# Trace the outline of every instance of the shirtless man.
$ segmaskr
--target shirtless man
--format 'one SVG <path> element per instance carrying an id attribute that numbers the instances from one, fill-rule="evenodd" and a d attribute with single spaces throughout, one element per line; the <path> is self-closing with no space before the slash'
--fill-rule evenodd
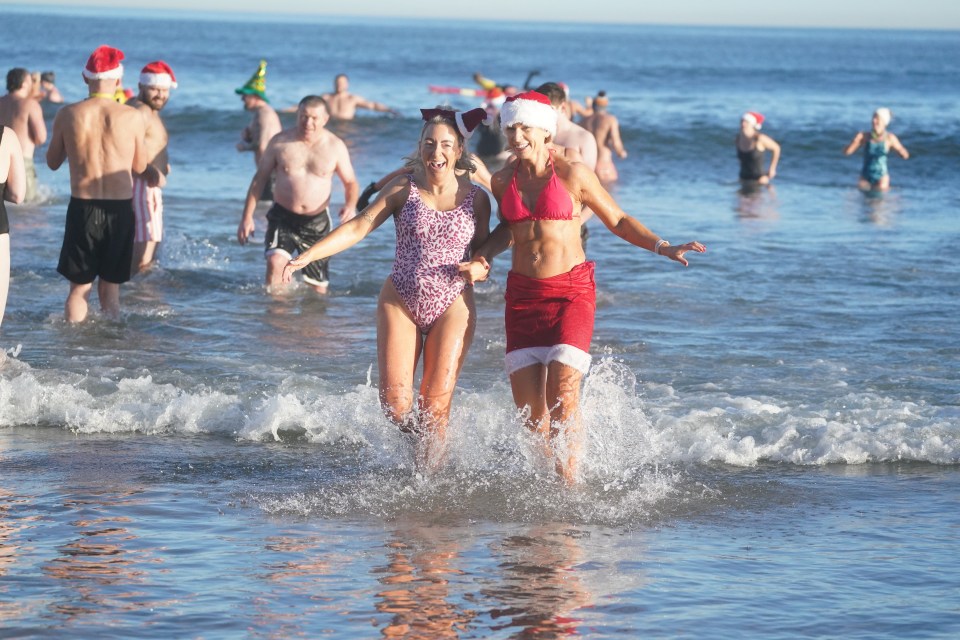
<path id="1" fill-rule="evenodd" d="M 578 151 L 579 161 L 584 163 L 592 170 L 596 169 L 598 153 L 597 140 L 591 132 L 570 120 L 567 114 L 566 106 L 567 102 L 566 93 L 560 83 L 546 82 L 534 90 L 547 96 L 558 115 L 556 133 L 553 142 L 560 146 Z"/>
<path id="2" fill-rule="evenodd" d="M 593 114 L 581 120 L 583 127 L 592 133 L 595 137 L 598 149 L 597 165 L 595 170 L 598 177 L 603 183 L 610 183 L 616 181 L 618 177 L 617 171 L 612 159 L 612 150 L 621 158 L 626 158 L 627 154 L 620 137 L 619 124 L 616 117 L 607 112 L 608 99 L 604 91 L 600 91 L 593 102 Z"/>
<path id="3" fill-rule="evenodd" d="M 273 291 L 281 284 L 284 267 L 294 256 L 303 252 L 330 232 L 333 223 L 329 212 L 334 172 L 344 185 L 345 203 L 339 214 L 340 223 L 355 217 L 359 189 L 347 148 L 342 140 L 324 128 L 330 116 L 322 97 L 310 95 L 302 99 L 298 107 L 296 127 L 281 132 L 268 145 L 249 188 L 237 235 L 240 244 L 245 244 L 255 231 L 254 214 L 258 195 L 273 172 L 276 176 L 274 205 L 267 213 L 268 226 L 265 239 L 266 285 Z M 303 269 L 303 280 L 319 293 L 326 293 L 328 285 L 328 260 L 316 260 Z"/>
<path id="4" fill-rule="evenodd" d="M 168 134 L 159 113 L 168 101 L 171 88 L 176 88 L 177 84 L 172 70 L 163 60 L 148 63 L 141 71 L 138 96 L 125 104 L 135 108 L 143 115 L 145 124 L 145 148 L 148 160 L 146 171 L 133 177 L 133 204 L 136 217 L 136 225 L 132 271 L 136 273 L 150 267 L 155 257 L 157 248 L 162 239 L 163 223 L 162 188 L 166 186 L 166 178 L 170 170 L 167 150 Z"/>
<path id="5" fill-rule="evenodd" d="M 253 151 L 255 164 L 258 168 L 269 141 L 283 129 L 278 114 L 270 105 L 265 90 L 266 61 L 261 61 L 258 70 L 244 86 L 235 90 L 241 97 L 245 110 L 252 112 L 252 118 L 250 124 L 244 128 L 241 134 L 241 141 L 236 146 L 237 150 L 242 152 Z M 272 180 L 266 180 L 257 199 L 264 201 L 273 201 Z"/>
<path id="6" fill-rule="evenodd" d="M 357 109 L 365 109 L 397 115 L 396 111 L 383 104 L 371 101 L 349 92 L 349 78 L 344 74 L 338 74 L 334 80 L 334 93 L 323 93 L 323 98 L 329 108 L 331 118 L 346 120 L 354 119 Z"/>
<path id="7" fill-rule="evenodd" d="M 64 100 L 55 83 L 55 73 L 52 71 L 46 71 L 41 73 L 40 79 L 41 79 L 42 100 L 54 104 L 62 104 Z"/>
<path id="8" fill-rule="evenodd" d="M 37 184 L 37 176 L 34 164 L 34 152 L 36 147 L 41 145 L 47 140 L 47 132 L 40 103 L 32 97 L 34 88 L 32 77 L 29 71 L 23 68 L 12 68 L 7 75 L 7 95 L 0 97 L 0 126 L 8 126 L 17 134 L 23 154 L 26 177 L 26 189 L 24 202 L 31 202 L 36 198 Z"/>
<path id="9" fill-rule="evenodd" d="M 564 155 L 568 160 L 581 162 L 595 172 L 597 167 L 598 149 L 597 140 L 591 132 L 571 120 L 568 115 L 567 104 L 567 92 L 561 84 L 547 81 L 535 90 L 548 97 L 552 106 L 557 113 L 556 134 L 553 139 L 554 144 L 564 148 Z M 586 222 L 594 213 L 584 204 L 580 209 L 581 231 L 581 240 L 585 248 L 587 238 L 589 234 Z"/>
<path id="10" fill-rule="evenodd" d="M 89 91 L 88 99 L 61 108 L 54 119 L 51 138 L 47 153 L 47 165 L 55 171 L 67 160 L 69 164 L 71 188 L 64 238 L 57 270 L 70 281 L 70 291 L 65 304 L 65 315 L 68 322 L 80 322 L 87 318 L 89 297 L 94 281 L 98 279 L 98 294 L 102 311 L 113 318 L 119 317 L 120 302 L 119 287 L 130 278 L 135 222 L 132 204 L 132 175 L 143 173 L 148 166 L 144 143 L 145 126 L 143 117 L 134 109 L 117 103 L 113 97 L 122 77 L 123 52 L 103 44 L 92 53 L 83 72 Z"/>

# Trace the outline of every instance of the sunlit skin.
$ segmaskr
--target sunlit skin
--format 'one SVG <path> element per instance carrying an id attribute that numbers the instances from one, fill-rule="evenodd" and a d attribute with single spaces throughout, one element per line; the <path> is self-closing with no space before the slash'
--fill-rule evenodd
<path id="1" fill-rule="evenodd" d="M 380 400 L 385 415 L 403 430 L 416 433 L 421 437 L 417 464 L 427 470 L 442 464 L 453 392 L 474 335 L 476 319 L 472 288 L 467 286 L 424 335 L 419 329 L 390 277 L 382 285 L 377 308 L 377 334 Z M 431 123 L 424 126 L 418 148 L 419 165 L 411 169 L 416 185 L 405 174 L 393 179 L 357 217 L 342 225 L 284 267 L 282 282 L 291 283 L 293 273 L 315 260 L 332 256 L 353 246 L 401 210 L 413 188 L 419 188 L 420 197 L 427 206 L 440 212 L 454 210 L 473 189 L 468 176 L 458 176 L 456 165 L 464 152 L 463 143 L 448 123 Z M 475 229 L 470 251 L 484 242 L 489 232 L 490 203 L 481 190 L 474 198 Z M 414 376 L 422 354 L 423 370 L 419 393 L 414 394 Z"/>
<path id="2" fill-rule="evenodd" d="M 461 265 L 461 271 L 469 282 L 485 279 L 494 256 L 513 245 L 512 271 L 531 278 L 544 279 L 569 272 L 585 260 L 580 237 L 580 219 L 577 214 L 583 205 L 588 206 L 610 231 L 633 245 L 654 251 L 660 238 L 621 209 L 600 183 L 597 175 L 581 162 L 571 162 L 555 152 L 552 157 L 554 170 L 571 199 L 574 213 L 571 220 L 523 220 L 513 223 L 501 222 L 471 261 Z M 543 437 L 548 451 L 553 457 L 558 474 L 569 484 L 578 482 L 583 443 L 580 407 L 581 370 L 552 360 L 548 365 L 536 364 L 515 371 L 510 378 L 515 403 L 527 427 Z M 534 211 L 537 200 L 551 178 L 551 142 L 548 131 L 519 123 L 506 127 L 505 136 L 515 158 L 493 176 L 491 184 L 494 197 L 500 203 L 515 173 L 519 193 L 528 210 Z M 661 244 L 658 253 L 687 266 L 686 252 L 706 252 L 706 247 L 697 241 L 675 246 Z"/>
<path id="3" fill-rule="evenodd" d="M 908 151 L 902 144 L 897 136 L 887 130 L 887 126 L 878 113 L 874 113 L 872 119 L 872 131 L 868 134 L 862 131 L 858 132 L 850 143 L 844 150 L 844 155 L 851 155 L 872 139 L 878 140 L 886 135 L 886 145 L 888 150 L 894 151 L 904 159 L 909 159 L 910 155 Z M 871 183 L 862 176 L 858 180 L 858 185 L 861 190 L 866 191 L 872 190 L 885 191 L 890 188 L 890 177 L 888 173 L 881 177 L 877 183 Z"/>

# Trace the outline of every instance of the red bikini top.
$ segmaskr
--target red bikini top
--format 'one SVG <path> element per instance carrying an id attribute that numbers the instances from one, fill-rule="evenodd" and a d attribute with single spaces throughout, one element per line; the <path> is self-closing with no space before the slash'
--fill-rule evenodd
<path id="1" fill-rule="evenodd" d="M 550 165 L 552 174 L 549 180 L 537 198 L 533 212 L 529 211 L 523 201 L 516 183 L 516 169 L 509 185 L 501 200 L 501 211 L 506 221 L 511 224 L 529 220 L 573 220 L 573 204 L 570 196 L 555 172 L 552 156 L 550 157 Z"/>

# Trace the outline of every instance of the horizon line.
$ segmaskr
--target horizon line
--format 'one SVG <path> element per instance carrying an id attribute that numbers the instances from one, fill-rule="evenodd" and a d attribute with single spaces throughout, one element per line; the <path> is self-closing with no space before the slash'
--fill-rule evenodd
<path id="1" fill-rule="evenodd" d="M 947 33 L 960 31 L 953 27 L 850 26 L 846 25 L 783 24 L 706 23 L 646 22 L 611 22 L 599 20 L 569 19 L 552 19 L 548 20 L 447 17 L 410 17 L 406 15 L 379 14 L 375 15 L 345 14 L 334 14 L 281 9 L 276 11 L 234 11 L 219 9 L 175 8 L 120 6 L 97 4 L 84 6 L 47 3 L 40 0 L 40 3 L 27 4 L 20 2 L 7 3 L 0 1 L 0 13 L 5 9 L 12 9 L 17 13 L 91 15 L 114 11 L 129 16 L 193 19 L 215 19 L 227 21 L 243 22 L 259 19 L 274 23 L 283 23 L 291 19 L 325 19 L 345 22 L 376 21 L 416 21 L 491 24 L 521 24 L 534 22 L 548 26 L 565 26 L 576 25 L 610 27 L 655 27 L 708 29 L 712 28 L 810 30 L 832 30 L 930 32 Z"/>

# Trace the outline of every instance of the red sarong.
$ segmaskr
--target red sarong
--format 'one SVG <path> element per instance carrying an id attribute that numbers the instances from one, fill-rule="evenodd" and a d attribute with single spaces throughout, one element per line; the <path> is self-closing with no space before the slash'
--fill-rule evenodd
<path id="1" fill-rule="evenodd" d="M 563 344 L 572 346 L 588 354 L 594 325 L 595 297 L 594 262 L 588 261 L 578 265 L 568 272 L 544 279 L 531 278 L 512 271 L 508 274 L 505 297 L 506 302 L 505 319 L 507 343 L 506 352 L 533 347 L 550 347 Z"/>

